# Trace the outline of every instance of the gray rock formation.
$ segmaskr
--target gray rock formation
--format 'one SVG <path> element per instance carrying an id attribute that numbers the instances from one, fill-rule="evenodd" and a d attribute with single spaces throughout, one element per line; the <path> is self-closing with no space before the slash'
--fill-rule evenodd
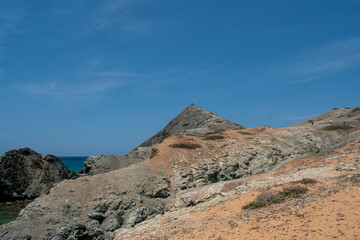
<path id="1" fill-rule="evenodd" d="M 194 105 L 189 105 L 176 117 L 168 123 L 166 127 L 140 145 L 140 147 L 150 147 L 162 142 L 167 137 L 179 134 L 193 133 L 192 129 L 193 130 L 204 131 L 215 131 L 227 129 L 243 129 L 244 127 L 235 123 L 229 121 L 201 108 Z"/>
<path id="2" fill-rule="evenodd" d="M 122 168 L 141 162 L 150 157 L 152 147 L 157 144 L 161 143 L 167 137 L 180 134 L 192 134 L 203 133 L 228 129 L 244 129 L 244 127 L 238 124 L 231 122 L 197 106 L 193 105 L 189 105 L 176 117 L 172 120 L 160 131 L 133 150 L 130 153 L 123 156 L 110 155 L 104 154 L 100 156 L 90 156 L 84 164 L 84 169 L 79 172 L 83 174 L 92 175 L 107 172 Z"/>
<path id="3" fill-rule="evenodd" d="M 33 199 L 49 191 L 54 184 L 66 179 L 72 179 L 76 177 L 75 173 L 68 170 L 58 157 L 50 155 L 42 156 L 42 155 L 28 148 L 24 148 L 17 150 L 10 150 L 0 157 L 0 198 L 3 202 L 4 200 L 23 199 Z"/>
<path id="4" fill-rule="evenodd" d="M 93 175 L 108 172 L 119 169 L 124 168 L 137 163 L 141 162 L 149 157 L 151 153 L 151 147 L 138 147 L 129 153 L 123 156 L 104 154 L 100 156 L 89 156 L 84 164 L 84 168 L 78 174 Z"/>

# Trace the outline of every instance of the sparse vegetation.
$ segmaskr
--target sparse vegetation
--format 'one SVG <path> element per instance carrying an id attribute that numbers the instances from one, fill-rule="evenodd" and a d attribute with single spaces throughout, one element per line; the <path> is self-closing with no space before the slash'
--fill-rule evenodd
<path id="1" fill-rule="evenodd" d="M 158 149 L 154 148 L 153 147 L 151 151 L 150 158 L 151 158 L 155 157 L 158 153 Z"/>
<path id="2" fill-rule="evenodd" d="M 183 123 L 182 127 L 183 125 L 184 127 L 189 125 L 189 123 Z"/>
<path id="3" fill-rule="evenodd" d="M 322 128 L 322 129 L 327 131 L 342 130 L 348 130 L 352 128 L 351 126 L 334 125 L 330 125 L 328 126 Z"/>
<path id="4" fill-rule="evenodd" d="M 265 192 L 256 197 L 256 199 L 252 202 L 244 206 L 243 209 L 256 209 L 264 207 L 273 204 L 280 203 L 284 202 L 287 198 L 297 198 L 306 193 L 308 190 L 307 188 L 296 186 L 292 187 L 285 188 L 282 192 L 273 193 L 271 192 Z"/>
<path id="5" fill-rule="evenodd" d="M 353 108 L 351 112 L 353 113 L 354 112 L 360 111 L 360 107 L 356 107 L 354 108 Z"/>
<path id="6" fill-rule="evenodd" d="M 238 126 L 238 129 L 244 129 L 246 128 L 242 126 L 236 123 L 234 124 Z"/>
<path id="7" fill-rule="evenodd" d="M 345 176 L 347 177 L 342 177 L 345 182 L 349 182 L 354 185 L 360 186 L 360 174 L 353 174 L 355 175 Z"/>
<path id="8" fill-rule="evenodd" d="M 253 135 L 253 134 L 248 132 L 238 131 L 238 133 L 240 133 L 244 135 Z"/>
<path id="9" fill-rule="evenodd" d="M 334 108 L 331 110 L 336 110 L 340 108 Z"/>
<path id="10" fill-rule="evenodd" d="M 225 130 L 219 130 L 211 132 L 210 132 L 203 134 L 207 136 L 208 135 L 222 134 Z"/>
<path id="11" fill-rule="evenodd" d="M 345 107 L 345 109 L 352 109 L 349 107 Z"/>
<path id="12" fill-rule="evenodd" d="M 276 203 L 280 203 L 284 201 L 284 198 L 279 194 L 273 194 L 269 192 L 265 192 L 256 197 L 256 199 L 243 207 L 243 209 L 256 209 L 260 208 Z"/>
<path id="13" fill-rule="evenodd" d="M 300 183 L 305 185 L 312 184 L 314 184 L 318 182 L 314 179 L 310 178 L 305 178 L 301 180 L 296 182 L 296 183 Z"/>
<path id="14" fill-rule="evenodd" d="M 190 149 L 194 149 L 201 148 L 201 145 L 197 144 L 187 143 L 176 143 L 178 144 L 173 144 L 169 145 L 169 147 L 176 148 Z"/>
<path id="15" fill-rule="evenodd" d="M 284 189 L 280 194 L 284 196 L 285 198 L 288 197 L 298 198 L 299 197 L 303 194 L 307 192 L 308 190 L 307 188 L 296 186 L 292 187 L 289 187 Z"/>
<path id="16" fill-rule="evenodd" d="M 208 136 L 203 139 L 205 140 L 213 140 L 224 139 L 224 136 L 218 135 L 210 135 L 212 136 Z"/>

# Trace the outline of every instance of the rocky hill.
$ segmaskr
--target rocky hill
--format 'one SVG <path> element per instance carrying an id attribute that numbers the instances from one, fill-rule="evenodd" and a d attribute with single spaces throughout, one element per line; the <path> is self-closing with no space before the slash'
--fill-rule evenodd
<path id="1" fill-rule="evenodd" d="M 38 198 L 24 209 L 17 220 L 0 227 L 0 239 L 74 239 L 235 239 L 260 239 L 265 234 L 285 239 L 311 236 L 317 239 L 321 239 L 320 229 L 326 229 L 332 226 L 341 230 L 347 239 L 356 239 L 356 233 L 359 221 L 355 210 L 360 199 L 355 195 L 359 172 L 358 163 L 360 152 L 360 128 L 355 125 L 349 129 L 327 129 L 315 127 L 311 125 L 277 129 L 269 127 L 259 127 L 248 129 L 219 131 L 171 136 L 153 147 L 151 157 L 142 162 L 103 174 L 81 177 L 77 179 L 59 183 L 46 195 Z M 320 225 L 316 229 L 312 227 L 311 219 L 317 219 Z M 327 212 L 318 207 L 319 213 L 315 211 L 317 206 L 329 206 Z M 339 221 L 326 220 L 329 213 L 329 220 L 335 214 Z M 338 196 L 331 193 L 344 193 L 347 199 Z M 330 237 L 343 235 L 336 230 Z M 349 217 L 350 221 L 343 221 L 344 217 Z M 333 208 L 328 204 L 336 202 Z M 325 233 L 323 239 L 329 239 Z M 282 226 L 282 220 L 287 224 Z"/>
<path id="2" fill-rule="evenodd" d="M 359 111 L 360 113 L 360 107 L 351 108 L 347 107 L 345 108 L 335 108 L 332 110 L 326 113 L 316 117 L 294 124 L 293 126 L 305 126 L 310 124 L 310 120 L 314 122 L 313 126 L 318 127 L 323 127 L 329 124 L 331 119 L 333 121 L 333 125 L 348 126 L 359 126 L 360 120 Z"/>
<path id="3" fill-rule="evenodd" d="M 76 177 L 75 173 L 68 170 L 58 157 L 50 155 L 42 156 L 42 155 L 28 148 L 23 148 L 16 150 L 10 150 L 0 157 L 0 197 L 1 201 L 20 199 L 32 199 L 48 192 L 54 184 L 66 179 L 72 179 Z"/>
<path id="4" fill-rule="evenodd" d="M 85 168 L 80 172 L 88 175 L 92 175 L 111 171 L 129 166 L 141 162 L 150 157 L 153 145 L 160 143 L 170 136 L 181 134 L 191 134 L 206 133 L 212 131 L 217 131 L 227 129 L 243 129 L 244 127 L 238 124 L 231 122 L 197 106 L 191 104 L 184 109 L 181 113 L 167 124 L 164 129 L 163 129 L 140 145 L 128 154 L 121 156 L 104 154 L 100 156 L 90 156 L 85 163 Z"/>
<path id="5" fill-rule="evenodd" d="M 160 143 L 167 137 L 179 134 L 184 134 L 205 133 L 211 131 L 217 131 L 225 129 L 243 129 L 244 127 L 238 124 L 231 122 L 197 106 L 193 105 L 189 105 L 176 117 L 166 125 L 166 127 L 140 145 L 139 147 L 150 147 Z"/>
<path id="6" fill-rule="evenodd" d="M 113 236 L 117 240 L 131 239 L 136 240 L 169 239 L 173 240 L 184 239 L 221 239 L 225 240 L 242 239 L 317 239 L 321 240 L 336 239 L 359 239 L 360 235 L 359 229 L 360 221 L 358 210 L 360 206 L 360 141 L 355 141 L 326 155 L 313 157 L 297 158 L 279 166 L 271 172 L 230 181 L 217 183 L 199 188 L 191 189 L 178 193 L 177 198 L 183 201 L 187 206 L 174 211 L 170 211 L 138 224 L 132 228 L 117 230 Z"/>

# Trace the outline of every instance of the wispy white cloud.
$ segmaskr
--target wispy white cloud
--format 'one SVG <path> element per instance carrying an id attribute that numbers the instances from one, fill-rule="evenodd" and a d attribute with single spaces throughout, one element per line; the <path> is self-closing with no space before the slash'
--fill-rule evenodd
<path id="1" fill-rule="evenodd" d="M 23 19 L 25 12 L 20 8 L 14 4 L 11 4 L 13 3 L 9 1 L 7 2 L 1 3 L 0 12 L 0 39 L 4 37 L 11 32 L 16 30 L 16 25 Z"/>
<path id="2" fill-rule="evenodd" d="M 309 51 L 298 56 L 272 71 L 273 74 L 283 79 L 287 79 L 293 83 L 302 83 L 320 79 L 354 67 L 360 65 L 360 37 L 358 37 L 326 45 Z"/>
<path id="3" fill-rule="evenodd" d="M 10 33 L 16 31 L 16 25 L 20 22 L 24 15 L 24 11 L 15 5 L 10 1 L 1 2 L 0 9 L 0 60 L 3 60 L 4 56 L 4 53 L 6 49 L 5 45 L 3 43 L 3 39 Z M 1 73 L 1 68 L 0 71 Z"/>
<path id="4" fill-rule="evenodd" d="M 16 24 L 20 21 L 24 14 L 24 11 L 19 8 L 12 6 L 14 7 L 3 5 L 2 5 L 0 9 L 0 25 L 2 30 L 13 29 L 14 29 Z"/>
<path id="5" fill-rule="evenodd" d="M 137 93 L 146 96 L 151 96 L 160 94 L 161 90 L 174 84 L 181 82 L 183 83 L 200 79 L 204 79 L 212 73 L 214 69 L 209 69 L 197 70 L 191 69 L 187 67 L 176 67 L 169 69 L 164 69 L 154 72 L 150 74 L 143 74 L 141 77 L 137 78 L 137 84 L 135 88 Z"/>
<path id="6" fill-rule="evenodd" d="M 95 12 L 93 18 L 95 20 L 89 27 L 87 34 L 106 29 L 115 26 L 121 30 L 126 32 L 139 33 L 148 33 L 155 23 L 149 19 L 144 19 L 140 17 L 132 11 L 141 2 L 146 3 L 142 0 L 107 0 L 103 1 L 103 5 Z"/>
<path id="7" fill-rule="evenodd" d="M 128 9 L 129 5 L 137 1 L 138 0 L 106 0 L 108 1 L 104 1 L 104 4 L 101 10 L 106 13 L 115 13 L 119 11 L 120 10 Z"/>
<path id="8" fill-rule="evenodd" d="M 102 77 L 137 77 L 142 75 L 138 73 L 127 72 L 115 71 L 101 71 L 97 72 L 87 72 L 82 74 L 87 75 Z"/>
<path id="9" fill-rule="evenodd" d="M 16 89 L 21 91 L 26 94 L 34 96 L 42 96 L 49 97 L 53 99 L 64 100 L 73 100 L 90 99 L 101 98 L 104 93 L 114 90 L 124 85 L 126 83 L 122 81 L 101 81 L 93 82 L 75 83 L 71 83 L 65 84 L 55 81 L 50 81 L 43 83 L 31 83 L 19 84 L 15 85 Z"/>

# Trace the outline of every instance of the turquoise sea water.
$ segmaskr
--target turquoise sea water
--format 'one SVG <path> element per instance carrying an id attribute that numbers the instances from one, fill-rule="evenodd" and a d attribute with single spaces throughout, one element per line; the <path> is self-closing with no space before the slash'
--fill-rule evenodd
<path id="1" fill-rule="evenodd" d="M 23 201 L 25 202 L 15 201 L 17 202 L 12 202 L 0 203 L 0 225 L 7 223 L 16 219 L 19 213 L 23 207 L 25 207 L 28 202 Z M 59 157 L 62 161 L 67 167 L 68 169 L 77 173 L 78 172 L 84 168 L 84 162 L 86 161 L 87 157 L 88 156 L 61 156 L 63 157 Z"/>
<path id="2" fill-rule="evenodd" d="M 0 225 L 10 222 L 16 219 L 22 208 L 24 208 L 27 204 L 31 202 L 32 201 L 26 200 L 25 201 L 21 201 L 5 202 L 1 202 L 0 205 Z"/>
<path id="3" fill-rule="evenodd" d="M 16 219 L 18 214 L 19 213 L 21 209 L 17 208 L 13 206 L 0 206 L 0 225 L 7 223 Z"/>
<path id="4" fill-rule="evenodd" d="M 87 157 L 88 156 L 61 156 L 59 157 L 62 161 L 67 167 L 68 169 L 77 173 L 78 172 L 84 168 L 84 162 L 86 161 Z"/>

